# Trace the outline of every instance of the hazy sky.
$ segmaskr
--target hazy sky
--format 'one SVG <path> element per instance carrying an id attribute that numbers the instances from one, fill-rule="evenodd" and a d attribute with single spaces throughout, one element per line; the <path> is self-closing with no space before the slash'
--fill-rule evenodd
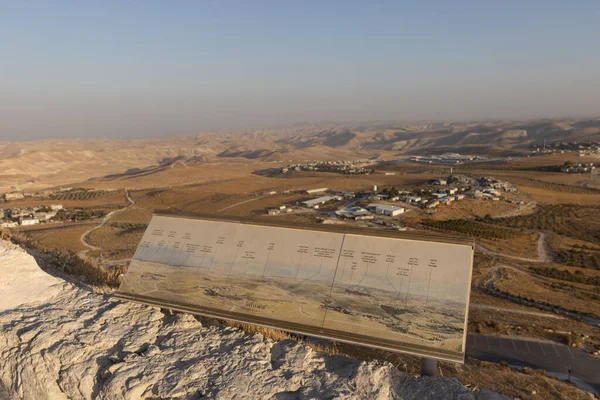
<path id="1" fill-rule="evenodd" d="M 0 140 L 64 137 L 152 137 L 175 134 L 193 134 L 207 129 L 249 127 L 302 122 L 376 120 L 491 118 L 600 114 L 600 0 L 408 1 L 216 1 L 152 1 L 7 1 L 0 1 Z"/>

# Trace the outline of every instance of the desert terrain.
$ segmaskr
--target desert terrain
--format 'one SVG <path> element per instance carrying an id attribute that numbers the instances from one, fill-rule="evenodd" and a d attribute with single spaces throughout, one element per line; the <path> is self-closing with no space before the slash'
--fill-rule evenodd
<path id="1" fill-rule="evenodd" d="M 55 218 L 41 224 L 0 228 L 4 238 L 55 258 L 51 266 L 83 285 L 100 285 L 108 292 L 116 290 L 155 210 L 245 216 L 265 221 L 278 220 L 309 226 L 337 225 L 395 232 L 400 230 L 474 238 L 476 242 L 468 322 L 469 333 L 499 338 L 507 337 L 561 344 L 600 360 L 600 191 L 594 170 L 583 171 L 583 166 L 599 163 L 600 120 L 555 120 L 366 125 L 309 125 L 236 132 L 209 132 L 187 137 L 133 141 L 61 141 L 0 143 L 0 194 L 22 193 L 24 197 L 0 203 L 3 212 L 63 205 Z M 476 367 L 487 360 L 470 359 L 468 347 L 465 367 L 457 368 L 442 363 L 442 370 L 458 378 L 464 385 L 475 385 L 514 397 L 530 398 L 532 387 L 545 398 L 586 398 L 573 387 L 577 380 L 555 392 L 522 365 L 486 366 L 489 377 L 502 375 L 504 382 L 513 382 L 513 386 L 483 379 Z M 404 212 L 393 217 L 371 213 L 373 219 L 342 218 L 338 212 L 357 207 L 366 209 L 372 203 L 404 208 Z M 415 365 L 410 357 L 344 345 L 344 354 L 363 359 L 384 359 L 396 365 Z M 482 158 L 470 161 L 450 158 L 430 163 L 428 157 L 454 153 Z M 339 197 L 314 208 L 302 203 L 324 195 Z M 565 164 L 581 164 L 582 172 L 564 172 Z M 589 390 L 599 391 L 598 382 L 578 382 Z M 310 194 L 306 190 L 326 188 L 324 194 Z M 442 199 L 449 201 L 433 207 L 427 206 Z M 564 373 L 549 371 L 564 380 Z M 344 166 L 333 170 L 331 162 Z M 365 172 L 347 172 L 361 167 Z"/>

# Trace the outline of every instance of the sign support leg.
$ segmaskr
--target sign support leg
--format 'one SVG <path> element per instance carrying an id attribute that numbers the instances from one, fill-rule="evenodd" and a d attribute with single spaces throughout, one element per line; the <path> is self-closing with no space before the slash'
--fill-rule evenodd
<path id="1" fill-rule="evenodd" d="M 438 367 L 438 363 L 436 359 L 422 358 L 421 357 L 420 366 L 420 372 L 421 376 L 439 376 Z"/>

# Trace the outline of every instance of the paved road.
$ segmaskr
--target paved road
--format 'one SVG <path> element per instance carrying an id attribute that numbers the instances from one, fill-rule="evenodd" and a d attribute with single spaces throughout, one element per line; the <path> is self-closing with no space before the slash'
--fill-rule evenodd
<path id="1" fill-rule="evenodd" d="M 600 395 L 600 358 L 592 356 L 580 350 L 563 345 L 530 340 L 494 337 L 481 335 L 469 334 L 467 338 L 466 356 L 481 360 L 498 363 L 504 361 L 513 366 L 526 367 L 545 370 L 550 373 L 566 375 L 567 366 L 571 366 L 571 375 L 573 382 L 578 383 L 582 386 L 588 386 L 588 390 L 592 390 Z"/>

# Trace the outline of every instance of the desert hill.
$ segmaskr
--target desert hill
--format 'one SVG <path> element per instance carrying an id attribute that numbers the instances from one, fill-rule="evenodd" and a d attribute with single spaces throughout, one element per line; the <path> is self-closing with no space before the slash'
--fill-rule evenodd
<path id="1" fill-rule="evenodd" d="M 354 124 L 307 124 L 251 130 L 220 132 L 209 132 L 187 137 L 175 137 L 146 140 L 66 140 L 0 143 L 0 193 L 15 190 L 35 190 L 85 181 L 92 178 L 113 178 L 153 174 L 168 168 L 178 168 L 205 163 L 292 162 L 311 160 L 393 159 L 403 155 L 418 155 L 434 153 L 455 152 L 478 154 L 519 154 L 526 150 L 527 146 L 544 142 L 596 140 L 600 138 L 600 119 L 570 120 L 502 121 L 404 124 L 390 123 Z"/>

